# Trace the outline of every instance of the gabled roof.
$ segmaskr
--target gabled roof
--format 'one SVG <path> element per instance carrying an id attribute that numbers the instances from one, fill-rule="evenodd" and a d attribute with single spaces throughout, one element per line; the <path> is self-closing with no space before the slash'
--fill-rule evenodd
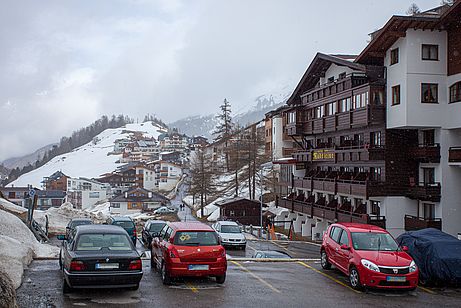
<path id="1" fill-rule="evenodd" d="M 299 98 L 301 94 L 315 87 L 321 77 L 324 77 L 326 71 L 333 63 L 340 66 L 344 66 L 356 70 L 361 71 L 365 71 L 365 67 L 363 65 L 353 62 L 349 60 L 352 56 L 348 55 L 346 56 L 334 55 L 336 56 L 321 53 L 317 53 L 299 82 L 294 91 L 290 97 L 287 101 L 287 105 L 292 105 L 297 103 Z"/>
<path id="2" fill-rule="evenodd" d="M 126 191 L 126 192 L 111 199 L 110 198 L 110 202 L 126 202 L 130 201 L 139 202 L 166 202 L 170 201 L 168 198 L 161 194 L 148 190 L 147 190 L 143 188 L 137 187 Z M 136 192 L 140 192 L 146 195 L 146 197 L 133 197 L 127 196 L 129 197 L 125 198 L 125 193 L 129 195 Z M 149 192 L 150 194 L 151 192 L 152 196 L 150 199 L 148 196 Z"/>
<path id="3" fill-rule="evenodd" d="M 372 40 L 356 59 L 355 63 L 383 65 L 383 61 L 386 51 L 401 37 L 405 37 L 407 29 L 438 30 L 443 30 L 457 22 L 459 25 L 461 10 L 461 1 L 457 0 L 452 6 L 447 5 L 438 7 L 427 11 L 410 16 L 401 16 L 393 15 L 381 29 L 371 34 Z"/>
<path id="4" fill-rule="evenodd" d="M 236 198 L 227 199 L 220 201 L 215 202 L 215 205 L 219 207 L 224 207 L 228 205 L 244 201 L 247 202 L 253 203 L 256 205 L 260 205 L 260 201 L 256 200 L 253 200 L 245 198 L 239 197 L 234 197 Z"/>

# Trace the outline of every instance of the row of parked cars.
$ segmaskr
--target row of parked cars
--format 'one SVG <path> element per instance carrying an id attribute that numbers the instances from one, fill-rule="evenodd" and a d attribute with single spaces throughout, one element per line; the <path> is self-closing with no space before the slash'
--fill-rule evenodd
<path id="1" fill-rule="evenodd" d="M 365 287 L 401 289 L 413 290 L 417 287 L 419 282 L 426 284 L 431 283 L 452 284 L 461 285 L 461 241 L 447 234 L 435 229 L 427 229 L 404 233 L 395 240 L 386 230 L 372 225 L 349 223 L 338 223 L 330 226 L 324 235 L 320 253 L 321 257 L 321 266 L 328 270 L 333 265 L 349 277 L 350 285 L 355 289 L 361 289 Z"/>
<path id="2" fill-rule="evenodd" d="M 137 236 L 135 223 L 128 217 L 111 217 L 102 225 L 93 225 L 90 219 L 73 219 L 67 227 L 65 235 L 57 236 L 63 241 L 59 259 L 59 264 L 63 274 L 63 291 L 68 292 L 73 288 L 122 287 L 138 289 L 143 274 L 141 257 L 136 249 L 136 242 Z M 238 225 L 233 222 L 219 222 L 211 227 L 205 224 L 197 222 L 167 222 L 159 220 L 149 220 L 143 227 L 141 238 L 145 246 L 151 250 L 151 267 L 158 270 L 161 274 L 163 284 L 169 284 L 175 277 L 192 276 L 213 276 L 219 284 L 225 283 L 227 267 L 226 251 L 222 244 L 239 247 L 245 249 L 246 241 Z"/>

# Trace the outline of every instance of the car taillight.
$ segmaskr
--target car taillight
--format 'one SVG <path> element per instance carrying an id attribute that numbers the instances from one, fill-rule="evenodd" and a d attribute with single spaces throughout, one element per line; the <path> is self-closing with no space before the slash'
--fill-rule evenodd
<path id="1" fill-rule="evenodd" d="M 128 269 L 131 270 L 141 270 L 142 268 L 142 264 L 141 260 L 137 259 L 139 260 L 134 260 L 130 262 Z"/>
<path id="2" fill-rule="evenodd" d="M 136 238 L 137 235 L 137 231 L 138 230 L 134 229 L 133 234 Z"/>
<path id="3" fill-rule="evenodd" d="M 70 271 L 82 271 L 86 269 L 86 268 L 85 264 L 81 261 L 71 261 L 70 266 Z"/>

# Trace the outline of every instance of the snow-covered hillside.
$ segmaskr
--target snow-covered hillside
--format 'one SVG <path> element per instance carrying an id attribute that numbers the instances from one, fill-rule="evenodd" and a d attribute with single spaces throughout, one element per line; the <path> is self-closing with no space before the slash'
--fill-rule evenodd
<path id="1" fill-rule="evenodd" d="M 121 158 L 121 154 L 118 155 L 110 154 L 114 148 L 114 143 L 116 139 L 127 138 L 134 132 L 142 132 L 145 137 L 152 137 L 157 138 L 165 129 L 151 122 L 147 122 L 136 124 L 129 124 L 124 127 L 113 129 L 107 129 L 97 136 L 90 142 L 68 153 L 56 157 L 43 166 L 21 176 L 16 180 L 7 186 L 25 186 L 30 184 L 36 187 L 40 188 L 43 177 L 49 176 L 57 171 L 61 171 L 65 174 L 71 177 L 79 177 L 96 178 L 105 173 L 114 171 L 120 164 L 116 163 Z"/>

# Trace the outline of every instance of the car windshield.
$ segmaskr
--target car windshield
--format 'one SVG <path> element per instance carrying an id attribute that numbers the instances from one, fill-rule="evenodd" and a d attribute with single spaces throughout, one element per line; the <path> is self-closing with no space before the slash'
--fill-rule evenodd
<path id="1" fill-rule="evenodd" d="M 79 236 L 76 245 L 76 251 L 97 251 L 106 248 L 113 251 L 127 251 L 132 249 L 129 239 L 125 234 L 83 234 Z"/>
<path id="2" fill-rule="evenodd" d="M 115 221 L 114 224 L 115 225 L 121 226 L 122 228 L 127 229 L 131 229 L 135 227 L 133 222 L 131 221 Z"/>
<path id="3" fill-rule="evenodd" d="M 241 231 L 239 227 L 234 225 L 222 225 L 221 228 L 221 232 L 224 233 L 241 233 Z"/>
<path id="4" fill-rule="evenodd" d="M 162 223 L 154 223 L 156 224 L 151 224 L 149 228 L 149 231 L 152 232 L 160 232 L 164 226 L 166 224 Z"/>
<path id="5" fill-rule="evenodd" d="M 184 246 L 213 246 L 218 245 L 218 241 L 216 233 L 211 231 L 180 231 L 176 233 L 174 240 L 174 244 Z"/>
<path id="6" fill-rule="evenodd" d="M 394 239 L 390 235 L 386 233 L 366 232 L 351 232 L 352 240 L 352 245 L 355 250 L 380 251 L 394 251 L 398 250 L 398 246 Z"/>

